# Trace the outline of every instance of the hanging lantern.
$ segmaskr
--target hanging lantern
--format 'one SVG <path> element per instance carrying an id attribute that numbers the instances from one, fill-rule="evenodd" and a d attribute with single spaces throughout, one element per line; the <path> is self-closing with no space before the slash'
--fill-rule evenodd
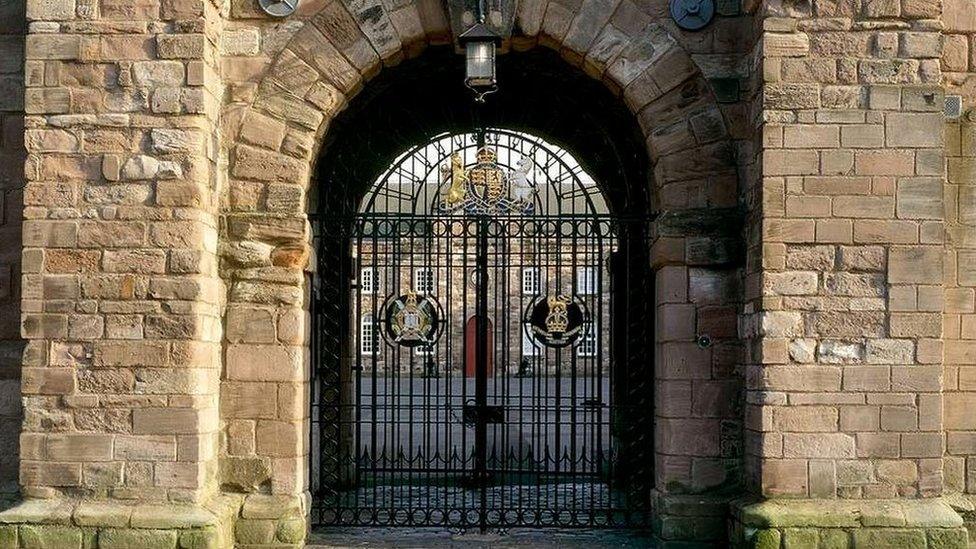
<path id="1" fill-rule="evenodd" d="M 465 84 L 476 93 L 476 102 L 484 102 L 484 96 L 497 91 L 496 68 L 496 51 L 501 42 L 501 37 L 495 33 L 482 22 L 478 22 L 458 37 L 459 44 L 465 49 L 466 59 L 466 71 Z"/>

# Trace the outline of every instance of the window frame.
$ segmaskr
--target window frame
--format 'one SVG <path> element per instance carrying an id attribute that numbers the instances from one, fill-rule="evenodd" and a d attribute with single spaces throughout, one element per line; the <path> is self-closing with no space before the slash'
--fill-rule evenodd
<path id="1" fill-rule="evenodd" d="M 426 294 L 431 295 L 435 293 L 436 287 L 436 279 L 434 269 L 430 267 L 414 267 L 412 274 L 413 290 L 418 294 Z M 422 288 L 420 282 L 421 274 L 429 274 L 429 285 Z"/>
<path id="2" fill-rule="evenodd" d="M 585 296 L 593 296 L 598 294 L 599 278 L 599 271 L 597 266 L 589 265 L 585 265 L 577 268 L 575 274 L 575 285 L 576 295 Z"/>
<path id="3" fill-rule="evenodd" d="M 379 348 L 379 327 L 375 317 L 372 313 L 366 313 L 361 316 L 359 326 L 359 354 L 362 356 L 374 356 L 378 354 Z M 367 349 L 367 341 L 370 345 Z M 366 334 L 368 328 L 369 334 Z"/>
<path id="4" fill-rule="evenodd" d="M 521 288 L 521 294 L 524 296 L 531 296 L 538 295 L 541 291 L 541 269 L 538 267 L 522 267 Z M 529 281 L 535 289 L 527 292 L 528 283 Z M 532 281 L 528 280 L 527 274 L 532 276 Z"/>

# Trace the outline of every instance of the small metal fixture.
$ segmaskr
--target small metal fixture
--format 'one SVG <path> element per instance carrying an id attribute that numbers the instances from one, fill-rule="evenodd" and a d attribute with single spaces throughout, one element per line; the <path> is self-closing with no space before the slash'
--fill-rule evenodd
<path id="1" fill-rule="evenodd" d="M 486 95 L 493 93 L 498 90 L 496 76 L 496 51 L 501 42 L 501 37 L 490 29 L 485 23 L 485 9 L 483 4 L 484 0 L 477 0 L 477 22 L 458 37 L 459 44 L 465 48 L 466 60 L 466 70 L 465 85 L 474 91 L 476 95 L 476 102 L 483 103 Z"/>
<path id="2" fill-rule="evenodd" d="M 962 99 L 961 95 L 946 95 L 944 103 L 944 114 L 947 119 L 954 120 L 959 119 L 962 115 Z"/>
<path id="3" fill-rule="evenodd" d="M 287 17 L 296 11 L 300 0 L 258 0 L 261 8 L 264 12 L 273 17 L 280 18 Z"/>
<path id="4" fill-rule="evenodd" d="M 700 30 L 707 26 L 713 19 L 715 15 L 715 0 L 670 0 L 669 8 L 671 16 L 680 29 L 691 31 L 695 31 Z"/>
<path id="5" fill-rule="evenodd" d="M 696 343 L 699 348 L 704 349 L 711 347 L 712 341 L 708 334 L 700 334 L 696 339 Z"/>

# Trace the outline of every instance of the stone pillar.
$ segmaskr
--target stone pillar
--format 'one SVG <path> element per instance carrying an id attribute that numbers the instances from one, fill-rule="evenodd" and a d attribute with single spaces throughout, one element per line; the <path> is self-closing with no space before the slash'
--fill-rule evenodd
<path id="1" fill-rule="evenodd" d="M 221 335 L 220 304 L 222 293 L 216 265 L 217 228 L 212 147 L 220 90 L 214 64 L 220 17 L 217 6 L 207 0 L 158 1 L 102 0 L 31 0 L 26 3 L 30 27 L 26 42 L 26 173 L 23 269 L 22 334 L 28 341 L 23 370 L 23 395 L 26 412 L 21 440 L 20 490 L 25 498 L 65 498 L 108 499 L 145 506 L 151 502 L 203 504 L 215 494 Z M 166 514 L 157 509 L 145 521 L 132 517 L 132 527 L 143 527 Z M 24 513 L 5 513 L 1 522 L 20 522 Z M 208 522 L 198 516 L 192 521 L 175 521 L 167 527 Z M 111 525 L 128 526 L 126 518 Z"/>
<path id="2" fill-rule="evenodd" d="M 0 239 L 5 244 L 0 250 L 0 497 L 16 493 L 18 486 L 17 478 L 19 437 L 22 419 L 20 400 L 20 384 L 21 362 L 24 344 L 20 336 L 20 290 L 21 234 L 24 184 L 22 167 L 25 157 L 23 131 L 23 78 L 24 36 L 26 29 L 24 5 L 21 1 L 0 5 L 0 51 L 3 61 L 0 66 L 0 165 L 5 166 L 0 175 Z"/>
<path id="3" fill-rule="evenodd" d="M 976 493 L 976 414 L 972 413 L 976 405 L 976 301 L 973 296 L 976 285 L 976 107 L 976 18 L 976 14 L 969 3 L 961 0 L 945 0 L 942 19 L 946 33 L 942 61 L 946 93 L 962 95 L 962 116 L 946 125 L 947 176 L 945 189 L 947 238 L 945 312 L 945 425 L 947 437 L 947 454 L 945 466 L 946 488 L 953 492 Z"/>
<path id="4" fill-rule="evenodd" d="M 939 62 L 943 39 L 939 30 L 940 2 L 920 1 L 814 2 L 791 4 L 767 3 L 760 7 L 763 30 L 757 51 L 763 79 L 761 103 L 760 269 L 749 295 L 756 344 L 747 373 L 747 437 L 750 467 L 757 492 L 767 498 L 845 499 L 841 513 L 861 513 L 861 522 L 844 526 L 883 526 L 869 517 L 887 512 L 886 506 L 855 500 L 901 498 L 895 509 L 924 509 L 941 517 L 937 520 L 896 519 L 891 525 L 921 529 L 912 533 L 866 529 L 854 534 L 854 542 L 891 547 L 900 535 L 924 540 L 926 528 L 947 528 L 954 543 L 966 543 L 960 520 L 944 503 L 919 501 L 943 494 L 943 281 L 945 270 L 943 97 Z M 782 516 L 768 507 L 744 513 L 746 526 L 755 526 L 755 516 L 764 515 L 765 527 L 783 527 Z M 822 513 L 794 526 L 827 527 L 828 501 Z"/>

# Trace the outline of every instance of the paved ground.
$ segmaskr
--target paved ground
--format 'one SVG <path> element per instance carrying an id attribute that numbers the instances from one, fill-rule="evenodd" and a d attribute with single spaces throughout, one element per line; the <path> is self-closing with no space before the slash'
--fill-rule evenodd
<path id="1" fill-rule="evenodd" d="M 493 533 L 481 534 L 474 532 L 463 534 L 439 529 L 333 528 L 325 532 L 314 532 L 309 541 L 308 548 L 321 549 L 359 548 L 378 549 L 498 549 L 521 548 L 544 549 L 639 549 L 653 547 L 650 538 L 644 533 L 619 530 L 514 529 L 502 534 Z"/>

